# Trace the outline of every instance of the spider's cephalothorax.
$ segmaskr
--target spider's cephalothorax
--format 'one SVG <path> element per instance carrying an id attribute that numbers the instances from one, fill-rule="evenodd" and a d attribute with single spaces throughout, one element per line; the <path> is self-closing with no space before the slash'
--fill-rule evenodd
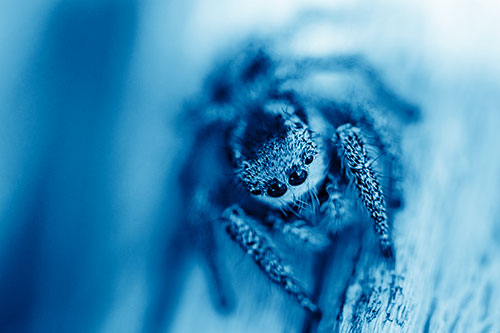
<path id="1" fill-rule="evenodd" d="M 353 220 L 361 219 L 370 220 L 378 237 L 381 250 L 386 257 L 393 258 L 393 247 L 390 233 L 388 211 L 402 201 L 395 179 L 401 178 L 401 166 L 399 162 L 399 133 L 404 123 L 415 115 L 411 108 L 387 89 L 362 59 L 356 56 L 342 56 L 325 59 L 296 59 L 281 57 L 260 48 L 249 47 L 245 54 L 237 56 L 216 71 L 208 81 L 205 94 L 195 104 L 196 114 L 192 114 L 198 135 L 184 171 L 183 186 L 190 210 L 187 220 L 192 229 L 196 231 L 208 260 L 218 288 L 223 285 L 217 262 L 214 258 L 214 237 L 210 235 L 214 223 L 223 225 L 226 233 L 247 253 L 270 279 L 298 301 L 303 308 L 315 314 L 320 314 L 319 308 L 282 262 L 281 256 L 269 239 L 278 233 L 306 248 L 323 249 L 339 226 Z M 360 76 L 374 92 L 371 96 L 364 96 L 339 103 L 336 96 L 327 97 L 308 88 L 315 85 L 308 78 L 318 73 L 329 73 L 333 71 L 344 71 Z"/>
<path id="2" fill-rule="evenodd" d="M 297 117 L 282 111 L 278 108 L 278 111 L 261 109 L 253 112 L 247 121 L 242 122 L 238 130 L 232 133 L 235 144 L 231 147 L 235 157 L 237 175 L 251 194 L 271 206 L 284 208 L 288 205 L 292 204 L 316 187 L 324 178 L 327 171 L 326 156 L 320 137 L 314 137 L 314 133 Z M 293 110 L 292 106 L 282 105 L 282 110 Z"/>

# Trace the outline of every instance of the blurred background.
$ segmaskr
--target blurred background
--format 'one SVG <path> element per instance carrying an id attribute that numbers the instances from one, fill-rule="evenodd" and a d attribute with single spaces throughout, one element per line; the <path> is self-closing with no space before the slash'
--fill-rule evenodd
<path id="1" fill-rule="evenodd" d="M 198 332 L 294 331 L 293 324 L 283 322 L 280 310 L 260 311 L 242 300 L 235 315 L 221 315 L 211 308 L 208 286 L 196 260 L 182 254 L 182 245 L 170 239 L 180 210 L 187 209 L 179 202 L 176 181 L 190 134 L 176 129 L 184 103 L 202 88 L 203 79 L 227 48 L 235 46 L 250 35 L 277 36 L 282 34 L 289 38 L 290 49 L 305 56 L 355 52 L 364 54 L 380 71 L 392 88 L 406 98 L 419 105 L 423 113 L 421 124 L 412 128 L 404 138 L 405 159 L 411 170 L 407 186 L 407 206 L 399 216 L 397 234 L 414 236 L 397 241 L 402 251 L 415 251 L 415 262 L 408 266 L 426 267 L 427 257 L 439 257 L 438 263 L 415 277 L 412 291 L 416 304 L 433 288 L 438 291 L 420 301 L 430 304 L 432 297 L 445 297 L 464 290 L 477 290 L 475 283 L 482 281 L 490 296 L 478 296 L 477 302 L 486 307 L 483 322 L 500 315 L 500 41 L 498 35 L 500 12 L 498 2 L 441 1 L 207 1 L 64 0 L 4 1 L 0 3 L 0 332 Z M 427 324 L 418 312 L 413 319 L 417 328 L 438 331 L 456 306 L 434 308 L 434 318 Z M 455 283 L 423 285 L 417 281 L 432 281 L 435 276 L 455 278 Z M 486 332 L 500 331 L 500 326 L 484 326 Z M 322 13 L 323 19 L 316 21 L 310 13 Z M 469 304 L 475 304 L 475 296 L 469 296 Z"/>

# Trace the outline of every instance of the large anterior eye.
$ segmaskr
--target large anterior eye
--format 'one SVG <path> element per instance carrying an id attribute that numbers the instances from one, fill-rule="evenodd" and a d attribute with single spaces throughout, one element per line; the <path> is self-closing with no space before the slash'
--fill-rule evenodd
<path id="1" fill-rule="evenodd" d="M 286 193 L 287 189 L 286 185 L 279 182 L 273 182 L 275 183 L 271 184 L 267 190 L 267 194 L 272 197 L 280 197 Z"/>
<path id="2" fill-rule="evenodd" d="M 289 184 L 293 186 L 297 186 L 303 184 L 307 177 L 307 172 L 304 170 L 297 170 L 290 174 L 289 179 Z"/>

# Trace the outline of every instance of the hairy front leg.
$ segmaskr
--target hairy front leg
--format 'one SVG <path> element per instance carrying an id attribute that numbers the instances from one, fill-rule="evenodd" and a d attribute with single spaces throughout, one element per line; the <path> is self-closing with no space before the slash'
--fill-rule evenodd
<path id="1" fill-rule="evenodd" d="M 225 229 L 228 234 L 246 253 L 250 255 L 259 268 L 275 283 L 295 299 L 302 307 L 316 316 L 320 317 L 321 313 L 317 305 L 312 301 L 310 297 L 298 283 L 291 273 L 283 264 L 280 257 L 277 252 L 262 235 L 259 234 L 251 225 L 251 220 L 239 206 L 233 206 L 225 210 L 222 219 L 225 225 Z"/>
<path id="2" fill-rule="evenodd" d="M 368 144 L 364 140 L 360 129 L 349 124 L 344 124 L 337 129 L 338 149 L 338 153 L 347 176 L 354 184 L 357 190 L 363 205 L 368 212 L 370 217 L 374 223 L 375 230 L 379 238 L 380 244 L 383 254 L 387 257 L 393 257 L 393 247 L 386 210 L 386 205 L 382 189 L 372 165 L 374 161 L 370 157 L 367 149 Z"/>

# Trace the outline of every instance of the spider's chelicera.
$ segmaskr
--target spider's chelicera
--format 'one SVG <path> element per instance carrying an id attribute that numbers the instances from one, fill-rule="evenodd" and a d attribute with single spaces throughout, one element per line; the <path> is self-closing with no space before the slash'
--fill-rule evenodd
<path id="1" fill-rule="evenodd" d="M 388 211 L 401 201 L 400 189 L 394 179 L 401 178 L 401 166 L 399 160 L 399 134 L 404 123 L 416 115 L 414 110 L 387 90 L 369 66 L 359 56 L 346 56 L 312 59 L 285 58 L 252 46 L 244 55 L 237 56 L 216 71 L 209 79 L 204 94 L 196 101 L 194 114 L 190 113 L 197 132 L 197 137 L 183 173 L 183 187 L 190 209 L 186 220 L 201 240 L 214 276 L 220 276 L 218 265 L 212 252 L 214 237 L 210 235 L 215 224 L 222 224 L 226 233 L 246 252 L 270 279 L 290 295 L 305 309 L 314 314 L 321 314 L 317 305 L 282 262 L 281 256 L 269 240 L 276 233 L 288 235 L 290 239 L 307 248 L 323 249 L 340 226 L 357 219 L 367 219 L 373 224 L 383 255 L 389 258 L 394 256 Z M 314 95 L 313 83 L 309 80 L 315 73 L 346 72 L 359 77 L 374 91 L 371 98 L 353 99 L 339 103 L 335 96 Z M 222 288 L 221 277 L 214 280 Z"/>

